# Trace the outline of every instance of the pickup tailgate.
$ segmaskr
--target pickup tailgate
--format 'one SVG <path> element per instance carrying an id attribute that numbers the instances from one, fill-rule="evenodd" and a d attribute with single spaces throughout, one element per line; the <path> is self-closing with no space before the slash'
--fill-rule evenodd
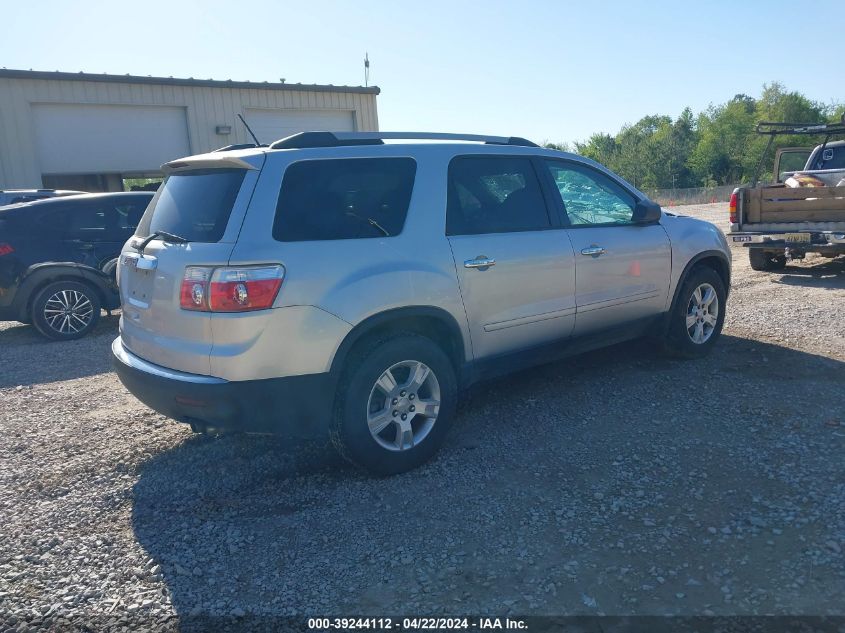
<path id="1" fill-rule="evenodd" d="M 743 190 L 742 201 L 739 217 L 739 224 L 743 230 L 752 230 L 757 228 L 748 225 L 776 225 L 801 224 L 808 228 L 812 225 L 818 225 L 819 230 L 834 230 L 845 227 L 845 187 L 810 187 L 794 188 L 778 185 Z M 822 224 L 828 225 L 822 229 Z"/>

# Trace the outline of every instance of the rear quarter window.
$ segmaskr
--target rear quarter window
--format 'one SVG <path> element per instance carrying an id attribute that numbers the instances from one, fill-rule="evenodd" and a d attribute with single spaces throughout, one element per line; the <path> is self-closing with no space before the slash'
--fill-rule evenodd
<path id="1" fill-rule="evenodd" d="M 193 242 L 218 242 L 223 235 L 246 173 L 244 169 L 207 169 L 175 173 L 167 177 L 153 198 L 138 226 L 137 235 L 145 236 L 157 231 L 165 231 L 179 236 Z"/>
<path id="2" fill-rule="evenodd" d="M 838 146 L 830 149 L 834 150 L 831 152 L 829 160 L 824 160 L 824 169 L 845 169 L 845 146 Z"/>
<path id="3" fill-rule="evenodd" d="M 284 242 L 297 241 L 379 238 L 398 235 L 402 230 L 408 210 L 416 172 L 416 162 L 410 158 L 351 158 L 301 161 L 289 165 L 285 172 L 277 205 L 273 228 L 273 239 Z"/>

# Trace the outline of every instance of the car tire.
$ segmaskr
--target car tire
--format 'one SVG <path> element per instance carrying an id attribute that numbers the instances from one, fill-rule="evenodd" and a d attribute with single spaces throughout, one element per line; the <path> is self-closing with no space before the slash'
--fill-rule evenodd
<path id="1" fill-rule="evenodd" d="M 96 327 L 101 313 L 101 302 L 97 291 L 88 284 L 67 280 L 50 283 L 39 291 L 33 301 L 31 311 L 32 323 L 41 334 L 53 340 L 71 340 L 83 337 Z"/>
<path id="2" fill-rule="evenodd" d="M 770 251 L 766 251 L 762 249 L 749 249 L 749 259 L 751 268 L 756 271 L 770 271 L 783 270 L 786 265 L 786 259 L 785 255 Z"/>
<path id="3" fill-rule="evenodd" d="M 374 340 L 351 359 L 339 382 L 330 434 L 332 442 L 341 455 L 355 465 L 377 475 L 391 475 L 414 469 L 429 460 L 439 449 L 454 419 L 457 397 L 457 385 L 454 367 L 446 354 L 434 341 L 414 333 L 401 333 Z"/>
<path id="4" fill-rule="evenodd" d="M 664 350 L 673 356 L 692 359 L 702 357 L 709 353 L 721 333 L 725 317 L 726 291 L 722 278 L 710 267 L 699 266 L 692 270 L 683 283 L 679 291 L 672 311 L 669 316 L 668 330 L 664 342 Z"/>

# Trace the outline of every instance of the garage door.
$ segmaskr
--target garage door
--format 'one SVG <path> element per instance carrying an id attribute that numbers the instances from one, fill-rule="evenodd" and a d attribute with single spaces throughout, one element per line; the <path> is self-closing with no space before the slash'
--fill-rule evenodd
<path id="1" fill-rule="evenodd" d="M 355 131 L 354 111 L 340 110 L 281 110 L 247 109 L 244 116 L 257 137 L 263 143 L 269 143 L 293 134 L 305 131 Z"/>
<path id="2" fill-rule="evenodd" d="M 123 173 L 128 172 L 157 172 L 162 163 L 191 154 L 188 138 L 186 114 L 184 107 L 71 104 L 34 104 L 33 111 L 37 151 L 43 174 Z"/>

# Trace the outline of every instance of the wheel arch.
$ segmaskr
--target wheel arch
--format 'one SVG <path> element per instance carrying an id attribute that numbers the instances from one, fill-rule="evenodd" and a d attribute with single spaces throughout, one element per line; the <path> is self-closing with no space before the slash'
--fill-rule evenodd
<path id="1" fill-rule="evenodd" d="M 718 274 L 725 287 L 726 299 L 730 292 L 731 268 L 731 264 L 728 258 L 723 252 L 716 250 L 703 251 L 689 260 L 683 270 L 676 285 L 670 308 L 666 315 L 664 329 L 668 327 L 671 316 L 675 311 L 681 290 L 692 271 L 698 267 L 705 267 L 709 268 Z"/>
<path id="2" fill-rule="evenodd" d="M 355 326 L 346 336 L 338 347 L 331 364 L 332 373 L 339 373 L 348 359 L 358 350 L 375 337 L 394 332 L 406 331 L 424 335 L 442 346 L 444 351 L 453 363 L 456 373 L 460 377 L 466 360 L 464 338 L 457 320 L 444 309 L 432 306 L 410 306 L 383 311 L 367 318 Z"/>
<path id="3" fill-rule="evenodd" d="M 19 315 L 28 319 L 34 299 L 43 288 L 52 283 L 62 281 L 71 281 L 84 284 L 93 288 L 97 294 L 102 307 L 106 309 L 112 309 L 120 305 L 115 296 L 115 291 L 111 288 L 106 275 L 96 269 L 74 263 L 47 263 L 33 266 L 28 270 L 18 293 L 20 297 L 18 308 Z"/>

